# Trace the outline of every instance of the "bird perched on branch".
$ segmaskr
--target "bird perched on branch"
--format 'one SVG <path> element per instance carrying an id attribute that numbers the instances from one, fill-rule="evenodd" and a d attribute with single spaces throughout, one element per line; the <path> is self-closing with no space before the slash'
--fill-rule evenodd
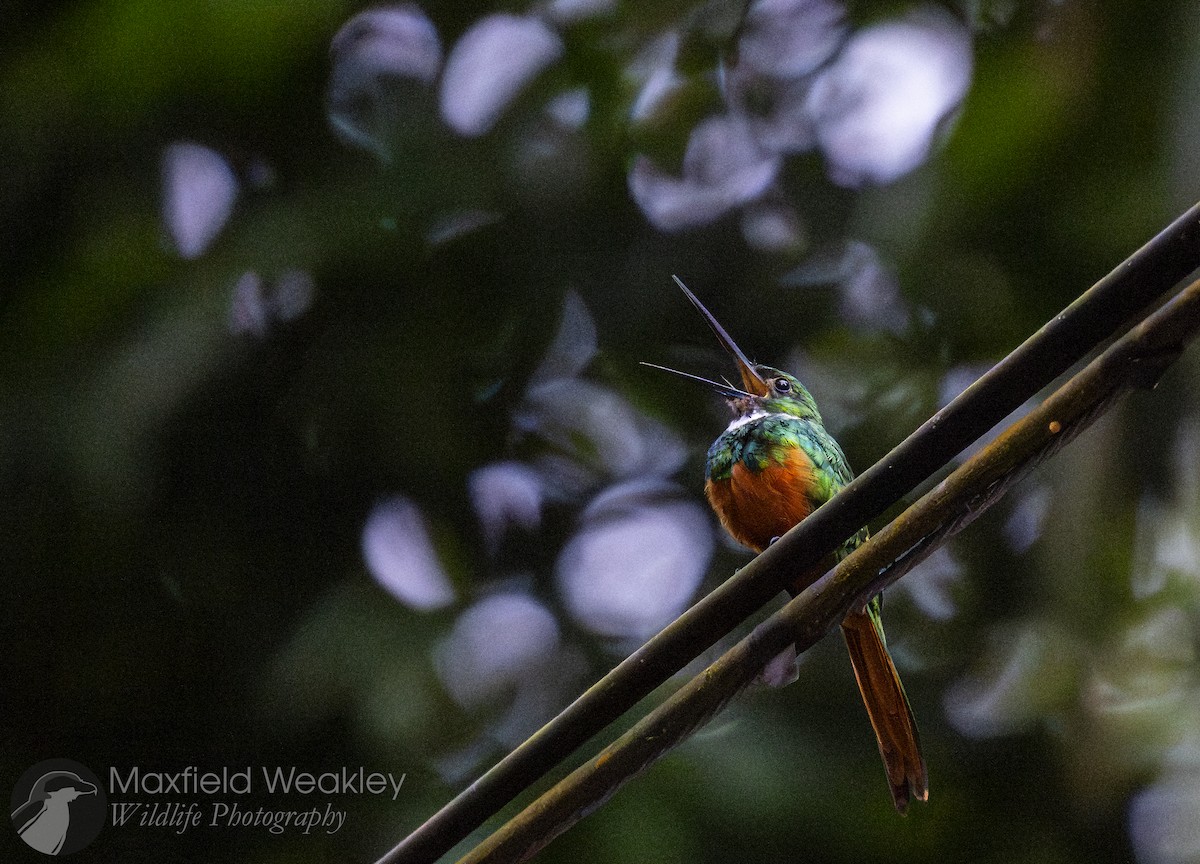
<path id="1" fill-rule="evenodd" d="M 752 364 L 723 327 L 677 276 L 675 281 L 710 326 L 720 343 L 734 358 L 741 380 L 741 388 L 664 367 L 655 367 L 705 383 L 727 399 L 734 416 L 726 430 L 714 442 L 707 453 L 705 493 L 724 528 L 740 543 L 759 553 L 837 493 L 854 478 L 841 448 L 825 428 L 813 397 L 795 377 L 769 366 Z M 850 610 L 841 625 L 854 673 L 878 743 L 896 810 L 904 814 L 911 799 L 927 800 L 928 780 L 912 710 L 885 641 L 881 620 L 881 595 L 877 595 L 865 607 Z M 798 575 L 792 593 L 797 593 L 868 538 L 864 527 L 813 572 Z"/>

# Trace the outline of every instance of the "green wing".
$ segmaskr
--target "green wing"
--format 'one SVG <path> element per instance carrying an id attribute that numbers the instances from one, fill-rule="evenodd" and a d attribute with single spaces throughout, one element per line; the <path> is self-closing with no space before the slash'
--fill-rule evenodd
<path id="1" fill-rule="evenodd" d="M 817 482 L 809 496 L 815 506 L 820 506 L 830 499 L 853 479 L 854 475 L 840 446 L 821 424 L 806 420 L 794 420 L 790 425 L 790 443 L 802 448 L 814 465 Z M 839 557 L 843 557 L 867 539 L 868 534 L 865 527 L 840 549 Z"/>

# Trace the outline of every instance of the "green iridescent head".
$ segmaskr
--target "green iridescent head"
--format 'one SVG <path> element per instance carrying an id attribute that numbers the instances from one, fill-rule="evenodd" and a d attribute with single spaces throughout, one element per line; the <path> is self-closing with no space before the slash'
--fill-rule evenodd
<path id="1" fill-rule="evenodd" d="M 756 365 L 751 367 L 761 391 L 729 399 L 738 414 L 746 414 L 762 411 L 769 413 L 782 413 L 821 423 L 822 419 L 813 398 L 809 392 L 795 377 L 775 368 L 763 365 Z"/>

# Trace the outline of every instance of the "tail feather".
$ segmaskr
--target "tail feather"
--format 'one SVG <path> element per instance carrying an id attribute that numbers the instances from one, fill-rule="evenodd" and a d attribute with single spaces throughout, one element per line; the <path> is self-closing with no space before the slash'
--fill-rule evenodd
<path id="1" fill-rule="evenodd" d="M 886 648 L 876 600 L 864 610 L 854 611 L 847 615 L 841 626 L 850 656 L 855 676 L 878 743 L 896 809 L 902 814 L 906 812 L 910 799 L 928 800 L 928 774 L 921 750 L 915 720 L 897 671 Z"/>

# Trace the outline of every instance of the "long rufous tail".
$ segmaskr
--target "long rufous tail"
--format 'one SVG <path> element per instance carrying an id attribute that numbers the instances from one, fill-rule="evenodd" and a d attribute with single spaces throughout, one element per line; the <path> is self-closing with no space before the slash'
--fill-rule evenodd
<path id="1" fill-rule="evenodd" d="M 884 642 L 877 598 L 863 610 L 853 611 L 846 616 L 841 626 L 859 688 L 876 737 L 897 811 L 904 815 L 911 799 L 928 800 L 928 779 L 926 766 L 921 751 L 915 719 L 897 671 Z"/>

